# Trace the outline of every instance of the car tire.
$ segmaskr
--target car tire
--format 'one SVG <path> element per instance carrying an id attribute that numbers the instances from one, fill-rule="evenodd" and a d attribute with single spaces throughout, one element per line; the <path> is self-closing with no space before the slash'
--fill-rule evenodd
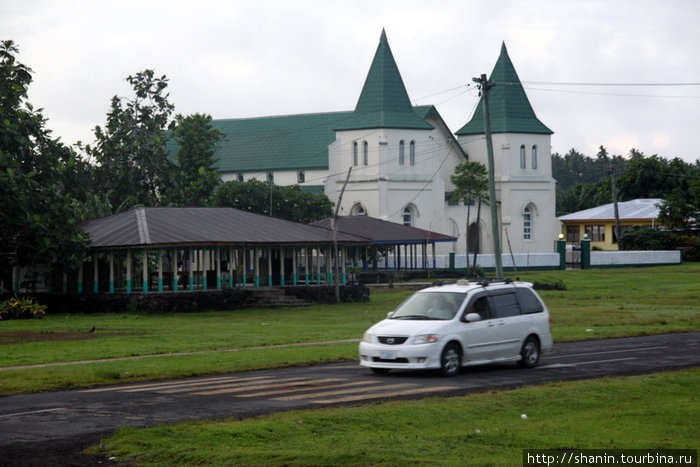
<path id="1" fill-rule="evenodd" d="M 443 376 L 451 377 L 457 375 L 461 369 L 462 357 L 461 348 L 456 343 L 452 342 L 446 345 L 442 352 L 440 362 L 441 364 L 440 371 Z"/>
<path id="2" fill-rule="evenodd" d="M 520 354 L 522 358 L 518 361 L 518 365 L 525 368 L 533 368 L 537 366 L 539 361 L 540 355 L 540 344 L 538 339 L 533 336 L 529 336 L 523 344 Z"/>
<path id="3" fill-rule="evenodd" d="M 389 373 L 390 369 L 386 368 L 376 368 L 372 367 L 371 370 L 374 374 L 380 375 L 384 375 L 388 373 Z"/>

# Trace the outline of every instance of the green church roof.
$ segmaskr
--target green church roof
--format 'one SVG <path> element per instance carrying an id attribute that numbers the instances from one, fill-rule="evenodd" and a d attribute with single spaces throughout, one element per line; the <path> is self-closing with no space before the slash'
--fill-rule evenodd
<path id="1" fill-rule="evenodd" d="M 373 129 L 378 128 L 424 129 L 433 129 L 431 125 L 415 113 L 387 40 L 385 31 L 382 31 L 379 44 L 355 109 L 351 116 L 336 127 L 337 130 Z"/>
<path id="2" fill-rule="evenodd" d="M 503 42 L 499 57 L 489 79 L 496 84 L 489 91 L 489 105 L 491 133 L 518 133 L 541 134 L 550 134 L 554 133 L 537 118 L 528 99 L 515 69 L 508 55 L 505 44 Z M 484 134 L 483 103 L 483 97 L 479 102 L 470 121 L 457 131 L 456 135 L 465 135 Z"/>

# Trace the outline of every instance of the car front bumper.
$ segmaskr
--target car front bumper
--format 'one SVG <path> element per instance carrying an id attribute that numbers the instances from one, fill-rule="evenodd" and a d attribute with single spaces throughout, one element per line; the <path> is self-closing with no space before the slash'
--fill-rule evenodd
<path id="1" fill-rule="evenodd" d="M 440 354 L 442 343 L 440 342 L 413 345 L 409 344 L 393 345 L 387 345 L 363 342 L 362 341 L 359 346 L 360 365 L 372 368 L 397 369 L 429 369 L 440 368 Z"/>

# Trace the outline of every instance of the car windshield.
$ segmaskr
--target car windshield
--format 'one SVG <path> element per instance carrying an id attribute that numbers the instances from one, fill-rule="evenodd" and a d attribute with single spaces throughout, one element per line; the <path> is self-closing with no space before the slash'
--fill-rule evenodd
<path id="1" fill-rule="evenodd" d="M 417 320 L 451 320 L 457 312 L 465 297 L 465 294 L 452 292 L 418 292 L 410 297 L 399 306 L 391 315 L 390 319 Z"/>

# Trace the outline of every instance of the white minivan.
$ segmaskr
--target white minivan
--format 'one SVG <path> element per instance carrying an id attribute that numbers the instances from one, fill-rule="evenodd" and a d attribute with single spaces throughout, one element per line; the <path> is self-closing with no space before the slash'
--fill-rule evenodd
<path id="1" fill-rule="evenodd" d="M 538 364 L 541 353 L 551 349 L 553 343 L 551 334 L 549 313 L 544 303 L 529 283 L 507 281 L 479 282 L 459 281 L 453 284 L 429 287 L 413 294 L 383 320 L 367 330 L 359 346 L 360 364 L 377 373 L 385 373 L 392 369 L 439 369 L 444 376 L 455 376 L 463 366 L 512 361 L 522 366 L 532 368 Z"/>

